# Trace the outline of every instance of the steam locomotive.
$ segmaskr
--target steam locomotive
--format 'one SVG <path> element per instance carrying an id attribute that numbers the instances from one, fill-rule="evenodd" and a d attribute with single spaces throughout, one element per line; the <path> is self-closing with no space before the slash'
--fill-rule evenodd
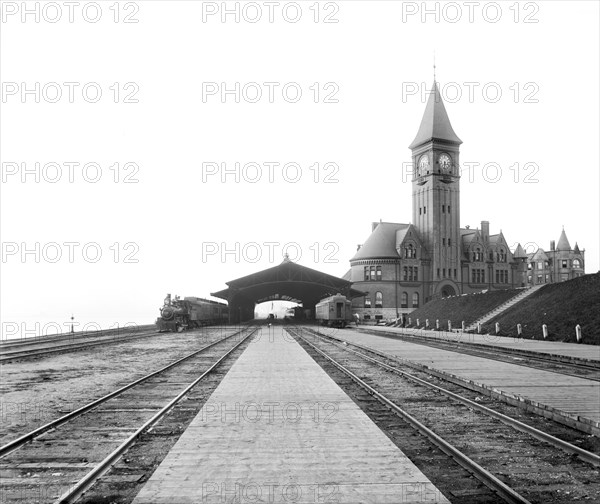
<path id="1" fill-rule="evenodd" d="M 323 325 L 339 327 L 344 327 L 353 320 L 351 306 L 351 302 L 344 296 L 338 293 L 338 294 L 321 300 L 316 306 L 316 319 Z"/>
<path id="2" fill-rule="evenodd" d="M 228 307 L 226 304 L 195 297 L 186 297 L 182 300 L 176 295 L 173 300 L 169 293 L 164 301 L 163 305 L 159 310 L 161 316 L 157 318 L 156 323 L 159 332 L 167 331 L 180 332 L 189 328 L 197 328 L 206 325 L 214 325 L 227 323 L 228 319 Z"/>

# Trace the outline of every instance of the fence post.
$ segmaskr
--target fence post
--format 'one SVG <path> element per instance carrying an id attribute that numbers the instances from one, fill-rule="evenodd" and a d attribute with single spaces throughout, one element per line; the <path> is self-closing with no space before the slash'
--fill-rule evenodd
<path id="1" fill-rule="evenodd" d="M 452 331 L 452 324 L 450 320 L 448 320 L 448 331 Z"/>
<path id="2" fill-rule="evenodd" d="M 497 322 L 495 325 L 495 329 L 496 335 L 500 332 L 500 324 Z"/>
<path id="3" fill-rule="evenodd" d="M 426 328 L 429 328 L 429 319 L 426 319 L 425 324 Z"/>
<path id="4" fill-rule="evenodd" d="M 477 330 L 478 334 L 481 334 L 481 323 L 479 322 L 477 322 Z"/>
<path id="5" fill-rule="evenodd" d="M 543 324 L 542 327 L 543 333 L 543 337 L 545 340 L 548 336 L 548 329 L 546 324 Z"/>
<path id="6" fill-rule="evenodd" d="M 464 332 L 466 327 L 465 321 L 462 321 L 461 328 L 462 326 L 462 332 Z"/>
<path id="7" fill-rule="evenodd" d="M 576 330 L 576 336 L 578 344 L 582 339 L 582 332 L 581 327 L 578 323 L 575 328 Z"/>
<path id="8" fill-rule="evenodd" d="M 517 324 L 517 333 L 518 337 L 522 337 L 522 326 L 519 322 L 519 324 Z"/>
<path id="9" fill-rule="evenodd" d="M 439 319 L 436 319 L 436 329 L 440 330 L 439 329 Z"/>

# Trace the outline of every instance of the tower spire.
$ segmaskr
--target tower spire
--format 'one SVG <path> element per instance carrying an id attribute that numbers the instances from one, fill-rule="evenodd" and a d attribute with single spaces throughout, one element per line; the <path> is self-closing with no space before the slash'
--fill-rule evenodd
<path id="1" fill-rule="evenodd" d="M 439 88 L 435 80 L 428 99 L 420 126 L 417 135 L 408 148 L 413 149 L 432 140 L 439 140 L 457 145 L 463 143 L 453 130 L 445 108 Z"/>
<path id="2" fill-rule="evenodd" d="M 433 76 L 434 84 L 436 81 L 436 66 L 435 49 L 433 52 Z"/>

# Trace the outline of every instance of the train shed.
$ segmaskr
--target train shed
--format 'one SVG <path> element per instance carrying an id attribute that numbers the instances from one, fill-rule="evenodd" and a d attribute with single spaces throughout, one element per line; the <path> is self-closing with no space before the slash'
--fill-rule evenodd
<path id="1" fill-rule="evenodd" d="M 227 282 L 228 288 L 211 294 L 212 296 L 226 300 L 229 305 L 229 318 L 230 323 L 244 322 L 253 318 L 255 305 L 264 302 L 278 300 L 289 301 L 301 303 L 313 313 L 316 305 L 322 298 L 339 293 L 343 294 L 350 299 L 363 296 L 364 292 L 351 288 L 351 282 L 295 263 L 286 257 L 279 265 Z"/>

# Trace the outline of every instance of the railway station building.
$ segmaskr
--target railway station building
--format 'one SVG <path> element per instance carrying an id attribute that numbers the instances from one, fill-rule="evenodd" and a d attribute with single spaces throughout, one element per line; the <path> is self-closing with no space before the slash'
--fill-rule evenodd
<path id="1" fill-rule="evenodd" d="M 410 145 L 413 167 L 412 192 L 412 222 L 406 223 L 374 222 L 369 236 L 350 260 L 350 270 L 343 278 L 351 282 L 354 289 L 365 292 L 365 296 L 353 298 L 353 309 L 365 320 L 398 318 L 401 313 L 409 313 L 432 299 L 490 290 L 524 287 L 568 280 L 584 274 L 584 252 L 576 245 L 572 248 L 563 228 L 557 244 L 551 240 L 549 249 L 527 253 L 520 244 L 512 252 L 502 232 L 491 234 L 489 221 L 481 221 L 481 228 L 460 227 L 460 166 L 459 161 L 461 140 L 453 130 L 436 82 L 434 81 L 416 137 Z"/>

